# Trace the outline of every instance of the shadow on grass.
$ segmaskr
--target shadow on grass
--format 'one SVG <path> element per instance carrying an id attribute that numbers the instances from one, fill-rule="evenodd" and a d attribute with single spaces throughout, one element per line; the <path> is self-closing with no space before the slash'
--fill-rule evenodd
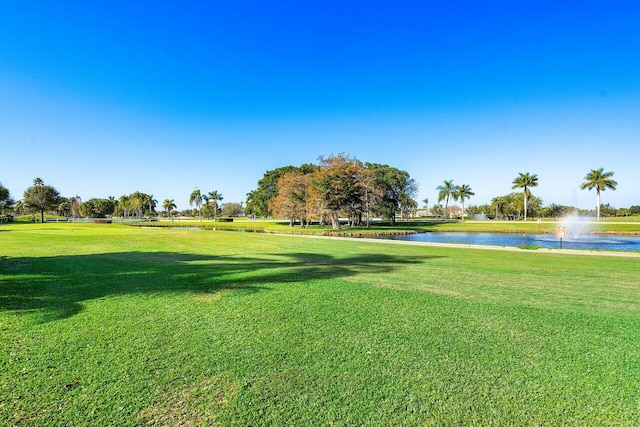
<path id="1" fill-rule="evenodd" d="M 0 310 L 27 313 L 39 311 L 44 322 L 74 316 L 83 309 L 82 302 L 104 297 L 131 294 L 181 292 L 197 294 L 210 293 L 231 289 L 250 293 L 266 290 L 272 284 L 347 277 L 363 273 L 378 273 L 394 271 L 403 265 L 419 263 L 436 256 L 404 257 L 382 254 L 355 255 L 343 258 L 322 254 L 302 253 L 268 254 L 263 257 L 234 257 L 168 252 L 125 252 L 84 255 L 45 257 L 0 258 Z"/>

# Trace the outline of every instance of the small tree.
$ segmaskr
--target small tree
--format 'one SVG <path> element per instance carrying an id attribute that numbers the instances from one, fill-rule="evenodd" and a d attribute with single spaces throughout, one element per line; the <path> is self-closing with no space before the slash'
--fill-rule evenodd
<path id="1" fill-rule="evenodd" d="M 202 221 L 202 216 L 200 206 L 201 208 L 203 198 L 202 197 L 201 191 L 197 188 L 190 194 L 189 203 L 190 206 L 195 205 L 197 210 L 198 210 L 198 214 L 200 218 L 201 223 Z"/>
<path id="2" fill-rule="evenodd" d="M 242 211 L 242 204 L 240 203 L 233 202 L 229 203 L 225 203 L 221 208 L 221 215 L 225 217 L 235 217 L 239 216 Z"/>
<path id="3" fill-rule="evenodd" d="M 222 194 L 215 190 L 213 190 L 207 194 L 207 203 L 211 203 L 212 205 L 213 212 L 214 216 L 214 222 L 217 222 L 218 201 L 224 200 Z"/>
<path id="4" fill-rule="evenodd" d="M 174 199 L 165 199 L 163 202 L 163 208 L 167 213 L 170 219 L 172 218 L 172 214 L 173 210 L 177 208 L 176 204 L 174 203 Z"/>
<path id="5" fill-rule="evenodd" d="M 44 212 L 55 207 L 58 203 L 59 193 L 54 187 L 44 184 L 43 180 L 37 177 L 34 181 L 34 185 L 28 188 L 24 193 L 24 202 L 31 208 L 40 212 L 41 214 L 41 222 L 44 222 Z"/>

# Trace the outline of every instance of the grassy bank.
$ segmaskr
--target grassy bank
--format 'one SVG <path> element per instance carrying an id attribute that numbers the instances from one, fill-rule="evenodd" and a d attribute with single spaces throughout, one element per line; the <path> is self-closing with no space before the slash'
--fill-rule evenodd
<path id="1" fill-rule="evenodd" d="M 192 228 L 196 227 L 211 230 L 241 230 L 259 232 L 307 235 L 347 236 L 378 236 L 427 232 L 480 232 L 503 233 L 537 234 L 541 233 L 554 234 L 561 223 L 553 221 L 543 221 L 540 225 L 535 221 L 462 221 L 435 220 L 426 220 L 398 221 L 393 225 L 381 222 L 373 222 L 370 227 L 352 227 L 344 226 L 339 230 L 332 230 L 330 226 L 324 226 L 312 225 L 306 228 L 295 226 L 291 227 L 288 222 L 280 221 L 237 221 L 233 222 L 193 221 L 174 222 L 164 221 L 160 222 L 133 224 L 140 227 L 173 228 Z M 597 223 L 590 223 L 586 232 L 601 234 L 617 234 L 640 235 L 640 222 L 633 222 L 604 221 Z"/>
<path id="2" fill-rule="evenodd" d="M 303 238 L 291 236 L 197 230 L 141 229 L 117 225 L 37 224 L 0 226 L 0 423 L 38 425 L 220 424 L 225 425 L 422 425 L 426 424 L 587 425 L 631 425 L 640 417 L 637 394 L 640 384 L 640 297 L 637 259 L 484 251 Z"/>

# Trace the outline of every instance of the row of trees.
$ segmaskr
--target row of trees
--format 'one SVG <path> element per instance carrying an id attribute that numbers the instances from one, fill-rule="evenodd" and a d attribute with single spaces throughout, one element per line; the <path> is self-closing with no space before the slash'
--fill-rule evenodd
<path id="1" fill-rule="evenodd" d="M 374 214 L 395 223 L 397 215 L 407 215 L 418 207 L 414 199 L 417 189 L 417 185 L 407 172 L 387 165 L 371 163 L 364 163 L 343 153 L 336 156 L 319 157 L 319 165 L 305 164 L 299 167 L 289 166 L 268 171 L 258 183 L 258 188 L 249 193 L 245 212 L 250 215 L 265 217 L 289 218 L 292 226 L 297 221 L 303 227 L 314 219 L 321 223 L 330 222 L 334 229 L 340 229 L 339 218 L 346 217 L 350 225 L 369 224 L 369 220 Z"/>
<path id="2" fill-rule="evenodd" d="M 445 180 L 442 185 L 441 185 L 436 188 L 438 192 L 438 203 L 445 201 L 443 216 L 445 216 L 448 210 L 450 219 L 452 216 L 452 210 L 448 203 L 452 200 L 456 201 L 460 200 L 462 205 L 462 212 L 461 216 L 464 221 L 465 213 L 464 204 L 466 199 L 468 199 L 475 194 L 472 190 L 469 185 L 465 184 L 458 186 L 454 185 L 452 180 Z M 428 204 L 428 199 L 424 201 Z"/>
<path id="3" fill-rule="evenodd" d="M 539 180 L 537 175 L 528 172 L 519 174 L 512 182 L 512 189 L 522 189 L 522 195 L 514 193 L 493 198 L 490 207 L 495 213 L 495 218 L 501 218 L 515 216 L 519 219 L 522 213 L 526 222 L 528 213 L 535 210 L 542 216 L 562 216 L 560 215 L 552 215 L 558 211 L 558 205 L 552 205 L 543 212 L 542 207 L 542 200 L 532 195 L 531 188 L 538 186 Z M 586 175 L 580 188 L 589 190 L 596 189 L 596 216 L 599 221 L 601 214 L 601 191 L 608 189 L 615 190 L 618 184 L 613 178 L 614 172 L 604 172 L 603 168 L 592 170 Z M 444 214 L 448 211 L 451 217 L 453 211 L 449 205 L 449 200 L 462 201 L 462 219 L 465 215 L 464 200 L 474 195 L 468 185 L 454 186 L 452 180 L 445 180 L 442 185 L 438 186 L 438 203 L 445 201 Z"/>
<path id="4" fill-rule="evenodd" d="M 152 195 L 137 191 L 129 195 L 122 195 L 118 200 L 113 197 L 105 198 L 93 198 L 83 202 L 79 196 L 67 197 L 62 197 L 54 187 L 45 184 L 41 178 L 35 178 L 33 184 L 24 193 L 23 199 L 16 202 L 11 196 L 9 190 L 0 184 L 0 221 L 10 220 L 10 216 L 4 214 L 8 212 L 31 213 L 36 212 L 40 214 L 40 220 L 44 221 L 44 212 L 50 212 L 67 217 L 103 218 L 114 215 L 130 219 L 140 219 L 157 215 L 156 209 L 158 202 Z M 227 216 L 237 216 L 243 211 L 242 203 L 228 203 L 220 207 L 217 203 L 222 200 L 222 195 L 218 191 L 213 191 L 207 194 L 202 194 L 196 189 L 191 196 L 191 203 L 198 201 L 196 214 L 216 218 L 218 213 Z M 161 206 L 171 218 L 177 207 L 173 199 L 166 199 Z M 190 214 L 195 213 L 188 210 L 183 213 Z"/>
<path id="5" fill-rule="evenodd" d="M 45 212 L 53 212 L 59 215 L 67 217 L 71 216 L 76 217 L 80 216 L 92 218 L 102 218 L 112 215 L 122 216 L 128 218 L 136 217 L 141 218 L 145 216 L 154 214 L 157 202 L 152 195 L 139 192 L 121 196 L 119 201 L 112 197 L 106 198 L 92 198 L 82 203 L 80 196 L 64 197 L 52 186 L 46 185 L 41 178 L 35 178 L 32 186 L 25 190 L 23 199 L 16 202 L 11 198 L 7 189 L 0 185 L 0 211 L 11 209 L 17 212 L 38 212 L 43 223 Z"/>
<path id="6" fill-rule="evenodd" d="M 197 188 L 190 194 L 189 203 L 196 208 L 192 213 L 217 220 L 218 213 L 227 216 L 237 216 L 242 212 L 261 217 L 289 218 L 293 223 L 298 220 L 303 227 L 309 220 L 330 221 L 334 227 L 339 228 L 338 218 L 347 216 L 350 224 L 358 225 L 375 215 L 395 222 L 397 215 L 407 216 L 418 207 L 413 198 L 418 187 L 408 173 L 387 165 L 360 162 L 354 158 L 341 154 L 337 156 L 320 157 L 318 165 L 287 166 L 266 172 L 255 190 L 248 193 L 246 209 L 239 203 L 224 204 L 221 210 L 219 204 L 223 197 L 217 190 L 204 194 Z M 54 187 L 45 184 L 41 178 L 36 178 L 33 184 L 24 193 L 23 199 L 15 202 L 7 189 L 0 184 L 0 221 L 8 218 L 4 213 L 13 210 L 19 212 L 39 212 L 43 221 L 46 210 L 65 216 L 81 216 L 97 218 L 113 215 L 138 219 L 156 214 L 157 201 L 149 194 L 137 192 L 119 198 L 91 199 L 84 202 L 78 197 L 62 197 Z M 513 193 L 493 198 L 490 205 L 468 207 L 470 214 L 482 213 L 493 215 L 497 218 L 527 219 L 528 214 L 535 213 L 539 216 L 560 216 L 575 208 L 558 205 L 542 206 L 542 200 L 532 194 L 530 189 L 538 186 L 538 176 L 527 172 L 519 174 L 513 181 L 512 189 L 522 189 L 522 193 Z M 580 189 L 596 190 L 596 215 L 599 220 L 601 215 L 634 214 L 636 206 L 621 211 L 601 203 L 601 192 L 607 189 L 615 190 L 618 184 L 613 178 L 614 172 L 606 172 L 602 168 L 591 170 L 585 177 Z M 461 201 L 463 219 L 465 215 L 465 203 L 474 193 L 469 185 L 454 185 L 452 180 L 446 180 L 438 188 L 438 203 L 445 201 L 445 206 L 435 205 L 431 208 L 432 213 L 453 216 L 451 201 Z M 177 207 L 173 199 L 165 199 L 162 207 L 171 218 Z"/>
<path id="7" fill-rule="evenodd" d="M 589 190 L 596 189 L 596 216 L 599 221 L 601 214 L 601 191 L 608 189 L 615 190 L 618 184 L 613 178 L 614 172 L 604 172 L 603 168 L 593 169 L 585 176 L 584 181 L 579 188 Z M 538 175 L 527 173 L 521 173 L 514 179 L 512 189 L 523 188 L 524 204 L 524 219 L 527 220 L 528 200 L 532 196 L 529 188 L 538 186 Z"/>
<path id="8" fill-rule="evenodd" d="M 206 194 L 202 194 L 200 190 L 197 187 L 190 195 L 189 202 L 190 206 L 195 205 L 201 222 L 203 217 L 203 214 L 209 217 L 212 211 L 214 222 L 217 221 L 218 207 L 218 202 L 224 199 L 223 198 L 222 194 L 216 190 L 214 190 Z"/>

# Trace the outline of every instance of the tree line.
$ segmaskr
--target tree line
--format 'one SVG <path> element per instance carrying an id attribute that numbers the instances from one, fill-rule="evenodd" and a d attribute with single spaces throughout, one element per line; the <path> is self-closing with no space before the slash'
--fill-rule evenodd
<path id="1" fill-rule="evenodd" d="M 346 218 L 351 226 L 368 225 L 371 217 L 380 217 L 394 224 L 398 215 L 403 218 L 415 215 L 419 204 L 414 200 L 417 190 L 417 182 L 406 172 L 385 164 L 363 162 L 346 154 L 320 156 L 317 164 L 304 164 L 300 166 L 287 166 L 268 171 L 258 182 L 257 188 L 247 194 L 246 207 L 241 203 L 219 204 L 224 199 L 217 189 L 204 194 L 197 188 L 190 194 L 189 203 L 194 209 L 181 211 L 184 215 L 212 218 L 216 221 L 218 216 L 236 216 L 244 214 L 256 217 L 286 219 L 303 227 L 314 221 L 320 224 L 330 223 L 333 228 L 340 228 L 340 218 Z M 157 215 L 158 202 L 152 195 L 137 191 L 119 198 L 93 198 L 83 202 L 79 196 L 62 197 L 54 187 L 45 184 L 41 178 L 36 178 L 31 186 L 24 192 L 23 199 L 16 202 L 11 196 L 9 190 L 0 184 L 0 222 L 12 220 L 11 212 L 39 213 L 42 222 L 46 211 L 64 216 L 98 218 L 113 216 L 136 219 Z M 499 219 L 527 219 L 528 215 L 543 217 L 560 217 L 577 210 L 573 207 L 553 204 L 544 207 L 542 199 L 532 194 L 531 189 L 538 186 L 538 176 L 527 172 L 519 174 L 513 181 L 512 189 L 522 191 L 494 197 L 490 204 L 468 206 L 465 212 L 465 201 L 475 194 L 468 184 L 454 185 L 452 180 L 446 180 L 436 188 L 439 202 L 428 208 L 428 198 L 423 201 L 429 214 L 452 218 L 454 214 L 464 219 L 466 214 L 480 214 Z M 580 185 L 583 190 L 596 190 L 595 217 L 632 215 L 640 213 L 640 206 L 618 209 L 601 203 L 601 191 L 615 190 L 618 184 L 613 178 L 614 173 L 600 168 L 591 170 Z M 173 199 L 165 199 L 162 204 L 165 214 L 171 219 L 177 208 Z M 454 209 L 452 202 L 461 201 L 462 209 Z"/>

